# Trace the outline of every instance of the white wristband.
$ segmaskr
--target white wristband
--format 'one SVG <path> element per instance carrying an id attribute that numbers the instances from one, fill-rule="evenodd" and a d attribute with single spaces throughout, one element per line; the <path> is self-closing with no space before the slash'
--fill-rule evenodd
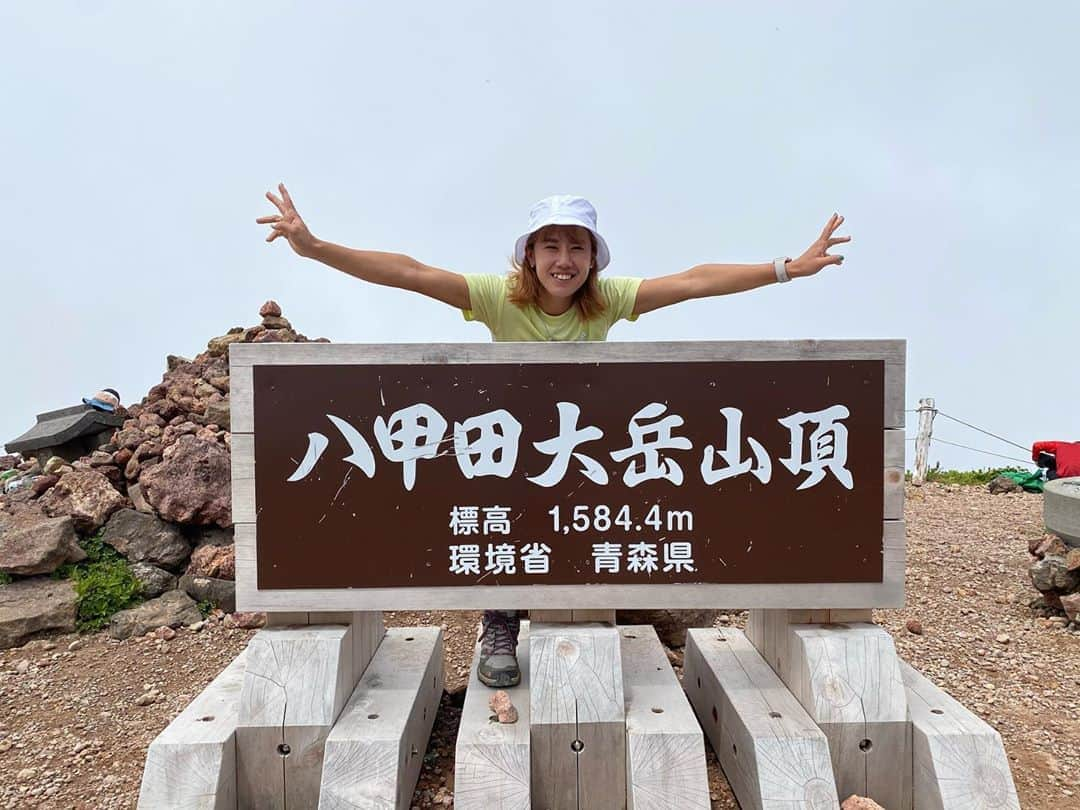
<path id="1" fill-rule="evenodd" d="M 790 258 L 784 257 L 778 257 L 773 262 L 776 278 L 779 283 L 783 283 L 791 281 L 791 278 L 788 273 L 785 266 L 787 261 L 790 261 Z"/>

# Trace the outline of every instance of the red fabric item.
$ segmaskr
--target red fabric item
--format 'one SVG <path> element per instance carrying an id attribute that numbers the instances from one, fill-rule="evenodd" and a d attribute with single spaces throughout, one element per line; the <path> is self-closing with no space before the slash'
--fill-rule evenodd
<path id="1" fill-rule="evenodd" d="M 1032 450 L 1033 461 L 1037 461 L 1039 452 L 1046 452 L 1054 455 L 1056 463 L 1056 472 L 1059 477 L 1065 477 L 1080 476 L 1080 442 L 1042 441 L 1034 444 Z"/>

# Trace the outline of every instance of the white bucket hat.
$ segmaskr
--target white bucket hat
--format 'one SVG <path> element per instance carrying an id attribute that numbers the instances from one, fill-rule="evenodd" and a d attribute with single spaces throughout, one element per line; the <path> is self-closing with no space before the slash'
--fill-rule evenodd
<path id="1" fill-rule="evenodd" d="M 550 225 L 567 225 L 584 227 L 591 232 L 596 241 L 596 270 L 601 270 L 610 263 L 610 254 L 607 244 L 596 228 L 596 211 L 592 204 L 583 197 L 568 195 L 554 195 L 541 200 L 534 204 L 530 212 L 528 229 L 515 243 L 515 260 L 520 264 L 524 262 L 526 245 L 530 236 L 539 230 Z"/>

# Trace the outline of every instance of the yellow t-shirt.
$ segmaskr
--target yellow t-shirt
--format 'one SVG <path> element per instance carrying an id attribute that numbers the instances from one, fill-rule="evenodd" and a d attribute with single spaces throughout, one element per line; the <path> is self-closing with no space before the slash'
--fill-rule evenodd
<path id="1" fill-rule="evenodd" d="M 481 274 L 465 274 L 472 309 L 462 310 L 466 321 L 478 321 L 487 325 L 495 341 L 604 341 L 611 326 L 620 319 L 635 321 L 638 317 L 632 313 L 641 279 L 632 277 L 598 277 L 599 289 L 607 304 L 607 308 L 601 315 L 586 322 L 582 320 L 575 306 L 557 316 L 548 315 L 535 305 L 520 308 L 508 300 L 509 275 Z"/>

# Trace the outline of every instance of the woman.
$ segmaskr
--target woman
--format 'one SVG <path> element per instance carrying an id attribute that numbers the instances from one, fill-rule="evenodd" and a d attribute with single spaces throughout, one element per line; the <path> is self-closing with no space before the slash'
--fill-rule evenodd
<path id="1" fill-rule="evenodd" d="M 603 277 L 599 275 L 611 260 L 608 246 L 596 227 L 596 211 L 585 198 L 562 195 L 545 198 L 531 208 L 528 227 L 515 244 L 512 271 L 507 275 L 456 273 L 424 264 L 406 255 L 353 249 L 314 238 L 299 214 L 286 188 L 279 183 L 280 198 L 269 191 L 266 195 L 280 213 L 257 218 L 256 223 L 271 225 L 268 243 L 283 236 L 298 255 L 316 260 L 368 282 L 419 292 L 462 310 L 466 320 L 477 320 L 488 326 L 495 341 L 605 340 L 610 327 L 620 319 L 635 320 L 644 313 L 690 299 L 735 293 L 818 273 L 826 266 L 843 263 L 843 255 L 829 255 L 828 249 L 851 238 L 832 236 L 844 219 L 835 213 L 812 245 L 797 259 L 782 257 L 762 264 L 701 264 L 682 272 L 654 278 Z M 515 686 L 521 680 L 516 655 L 518 620 L 515 612 L 485 611 L 478 678 L 491 687 Z"/>

